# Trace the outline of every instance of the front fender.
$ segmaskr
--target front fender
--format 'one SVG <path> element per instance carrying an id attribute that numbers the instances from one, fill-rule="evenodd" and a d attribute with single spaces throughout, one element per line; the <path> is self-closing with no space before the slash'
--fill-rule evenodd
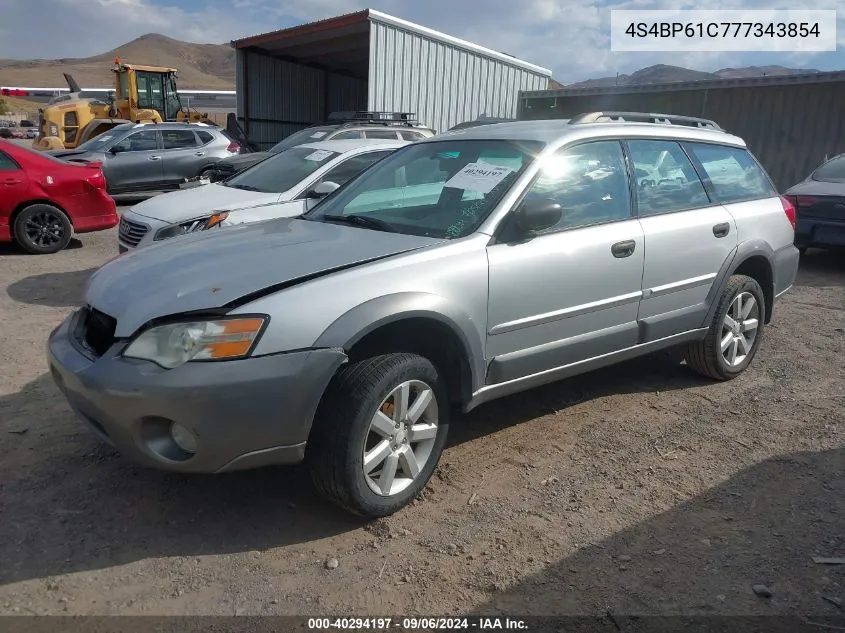
<path id="1" fill-rule="evenodd" d="M 383 296 L 368 301 L 353 308 L 334 321 L 320 336 L 314 344 L 314 348 L 341 348 L 348 350 L 365 336 L 382 326 L 408 318 L 429 318 L 440 322 L 449 327 L 459 338 L 470 369 L 473 392 L 481 387 L 485 372 L 483 343 L 474 321 L 464 310 L 448 300 L 435 294 L 419 292 L 403 292 Z"/>

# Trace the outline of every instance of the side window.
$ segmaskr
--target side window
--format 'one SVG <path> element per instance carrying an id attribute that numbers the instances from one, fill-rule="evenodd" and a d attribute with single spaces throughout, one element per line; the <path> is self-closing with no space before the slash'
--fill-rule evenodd
<path id="1" fill-rule="evenodd" d="M 720 202 L 727 203 L 766 198 L 777 195 L 764 172 L 746 150 L 739 148 L 697 143 L 686 143 L 685 146 L 702 165 L 717 197 Z"/>
<path id="2" fill-rule="evenodd" d="M 7 171 L 18 170 L 19 168 L 16 162 L 4 152 L 0 151 L 0 171 Z"/>
<path id="3" fill-rule="evenodd" d="M 643 140 L 629 140 L 628 145 L 637 181 L 637 207 L 639 216 L 648 216 L 671 212 L 677 212 L 707 206 L 710 202 L 703 185 L 691 163 L 678 143 L 671 141 Z"/>
<path id="4" fill-rule="evenodd" d="M 182 149 L 197 147 L 197 141 L 193 131 L 189 130 L 162 130 L 163 149 Z"/>
<path id="5" fill-rule="evenodd" d="M 388 130 L 375 129 L 371 130 L 365 130 L 365 137 L 371 139 L 385 139 L 398 140 L 398 136 L 396 130 Z"/>
<path id="6" fill-rule="evenodd" d="M 406 131 L 400 131 L 399 134 L 403 140 L 412 141 L 416 141 L 424 138 L 424 135 L 418 132 Z"/>
<path id="7" fill-rule="evenodd" d="M 547 232 L 630 218 L 631 206 L 624 157 L 620 143 L 616 141 L 599 141 L 579 145 L 562 150 L 546 159 L 537 179 L 526 194 L 526 200 L 536 199 L 553 200 L 562 206 L 563 212 L 561 221 Z"/>
<path id="8" fill-rule="evenodd" d="M 341 185 L 357 175 L 372 164 L 390 154 L 390 151 L 380 151 L 378 152 L 372 152 L 352 157 L 344 161 L 327 172 L 320 180 L 324 182 L 329 181 Z"/>
<path id="9" fill-rule="evenodd" d="M 196 132 L 196 133 L 200 140 L 200 143 L 203 145 L 207 144 L 214 140 L 214 136 L 210 133 L 206 131 L 201 130 Z"/>
<path id="10" fill-rule="evenodd" d="M 115 144 L 113 148 L 120 152 L 143 151 L 149 151 L 158 149 L 157 132 L 151 129 L 149 130 L 142 130 L 131 134 Z"/>
<path id="11" fill-rule="evenodd" d="M 362 138 L 362 130 L 353 130 L 351 131 L 347 131 L 341 132 L 331 137 L 331 140 L 358 139 Z"/>

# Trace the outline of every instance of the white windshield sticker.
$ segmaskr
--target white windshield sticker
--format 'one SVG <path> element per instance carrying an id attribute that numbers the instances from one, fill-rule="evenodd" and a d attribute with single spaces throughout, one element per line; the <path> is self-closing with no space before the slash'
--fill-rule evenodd
<path id="1" fill-rule="evenodd" d="M 445 187 L 467 190 L 487 194 L 506 177 L 515 171 L 507 167 L 495 166 L 481 162 L 468 164 L 445 183 Z"/>
<path id="2" fill-rule="evenodd" d="M 106 135 L 98 137 L 98 140 L 102 143 L 104 143 L 108 141 L 113 138 L 113 135 Z"/>
<path id="3" fill-rule="evenodd" d="M 305 160 L 320 162 L 324 160 L 330 156 L 333 152 L 326 150 L 317 150 L 312 153 L 306 156 Z"/>
<path id="4" fill-rule="evenodd" d="M 314 133 L 309 137 L 315 139 L 319 139 L 323 137 L 328 133 L 323 131 L 319 131 Z"/>

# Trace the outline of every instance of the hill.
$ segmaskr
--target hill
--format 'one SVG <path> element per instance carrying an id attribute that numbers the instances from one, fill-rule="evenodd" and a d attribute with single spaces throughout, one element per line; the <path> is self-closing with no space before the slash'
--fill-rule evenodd
<path id="1" fill-rule="evenodd" d="M 0 59 L 0 85 L 38 87 L 62 87 L 66 85 L 62 73 L 70 72 L 82 87 L 106 87 L 114 84 L 110 69 L 116 56 L 129 63 L 174 67 L 178 69 L 178 86 L 184 89 L 234 90 L 235 76 L 235 52 L 226 44 L 195 44 L 181 41 L 157 34 L 147 34 L 117 48 L 93 57 L 46 60 L 16 60 Z"/>
<path id="2" fill-rule="evenodd" d="M 754 66 L 739 68 L 727 68 L 712 72 L 703 72 L 675 66 L 659 64 L 641 69 L 629 75 L 623 74 L 616 76 L 591 79 L 566 85 L 567 88 L 577 88 L 618 86 L 629 86 L 662 83 L 669 83 L 768 76 L 815 73 L 820 71 L 812 69 L 797 69 L 774 65 L 770 66 Z"/>

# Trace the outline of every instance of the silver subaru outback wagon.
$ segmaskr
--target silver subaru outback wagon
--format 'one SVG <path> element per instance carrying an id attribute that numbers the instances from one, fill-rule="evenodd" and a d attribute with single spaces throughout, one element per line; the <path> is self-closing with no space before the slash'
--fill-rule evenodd
<path id="1" fill-rule="evenodd" d="M 380 517 L 399 510 L 425 486 L 443 450 L 454 405 L 465 412 L 486 401 L 664 348 L 681 346 L 691 369 L 718 381 L 736 377 L 752 363 L 777 298 L 792 287 L 799 256 L 793 245 L 795 210 L 781 197 L 742 140 L 703 119 L 624 113 L 593 113 L 570 120 L 502 123 L 457 131 L 404 147 L 365 171 L 300 217 L 272 220 L 166 242 L 119 257 L 92 274 L 83 306 L 50 334 L 48 355 L 51 372 L 73 409 L 101 437 L 130 458 L 153 467 L 185 472 L 220 472 L 306 460 L 318 491 L 352 512 Z"/>

